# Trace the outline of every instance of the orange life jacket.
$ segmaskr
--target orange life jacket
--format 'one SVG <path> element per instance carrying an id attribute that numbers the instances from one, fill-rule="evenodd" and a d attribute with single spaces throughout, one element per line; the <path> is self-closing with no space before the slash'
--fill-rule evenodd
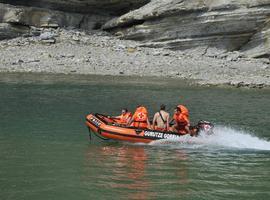
<path id="1" fill-rule="evenodd" d="M 118 117 L 116 118 L 119 118 L 118 121 L 119 124 L 127 124 L 128 123 L 128 119 L 132 117 L 132 116 L 131 112 L 126 112 L 128 113 L 122 114 Z"/>
<path id="2" fill-rule="evenodd" d="M 186 107 L 182 105 L 178 105 L 177 107 L 180 108 L 181 112 L 181 114 L 183 114 L 187 116 L 188 118 L 189 116 L 189 111 Z"/>
<path id="3" fill-rule="evenodd" d="M 189 117 L 189 113 L 188 109 L 185 106 L 181 105 L 176 106 L 179 107 L 181 109 L 181 113 L 179 114 L 174 114 L 174 116 L 173 117 L 177 125 L 179 133 L 182 134 L 187 134 L 187 131 L 185 127 L 190 123 Z"/>
<path id="4" fill-rule="evenodd" d="M 182 113 L 178 114 L 174 114 L 174 116 L 173 117 L 175 121 L 178 125 L 185 126 L 189 124 L 189 120 L 188 116 Z"/>
<path id="5" fill-rule="evenodd" d="M 142 106 L 140 107 L 138 107 L 135 112 L 133 116 L 134 122 L 133 120 L 132 126 L 139 128 L 147 128 L 148 124 L 147 123 L 148 116 L 148 112 L 146 108 Z"/>

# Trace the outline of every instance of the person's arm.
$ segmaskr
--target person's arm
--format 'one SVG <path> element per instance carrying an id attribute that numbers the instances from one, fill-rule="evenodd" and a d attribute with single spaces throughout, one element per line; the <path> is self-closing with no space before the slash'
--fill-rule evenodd
<path id="1" fill-rule="evenodd" d="M 148 127 L 146 128 L 151 129 L 151 125 L 149 119 L 147 117 L 147 125 Z"/>
<path id="2" fill-rule="evenodd" d="M 127 126 L 130 126 L 134 120 L 134 119 L 133 115 L 132 117 L 127 124 Z"/>
<path id="3" fill-rule="evenodd" d="M 156 122 L 157 115 L 155 113 L 152 123 L 152 128 L 153 130 Z"/>
<path id="4" fill-rule="evenodd" d="M 189 132 L 190 134 L 190 128 L 189 130 L 190 124 L 190 122 L 187 116 L 185 114 L 183 117 L 187 125 L 186 124 L 185 128 L 188 134 Z"/>
<path id="5" fill-rule="evenodd" d="M 169 122 L 170 125 L 173 121 L 175 121 L 173 116 L 172 118 Z"/>
<path id="6" fill-rule="evenodd" d="M 184 119 L 187 124 L 187 126 L 190 126 L 190 122 L 189 118 L 185 115 L 183 115 Z"/>
<path id="7" fill-rule="evenodd" d="M 128 123 L 132 120 L 130 119 L 133 117 L 129 116 L 126 121 L 128 125 Z"/>
<path id="8" fill-rule="evenodd" d="M 170 118 L 168 113 L 166 120 L 166 128 L 167 132 L 169 129 L 169 122 L 170 124 L 169 119 L 170 121 L 169 117 Z"/>

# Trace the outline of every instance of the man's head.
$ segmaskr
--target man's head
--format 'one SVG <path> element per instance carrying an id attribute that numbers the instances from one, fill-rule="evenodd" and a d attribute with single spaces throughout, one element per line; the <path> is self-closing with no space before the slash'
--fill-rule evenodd
<path id="1" fill-rule="evenodd" d="M 175 107 L 175 108 L 174 112 L 179 114 L 180 112 L 181 114 L 181 108 L 179 107 Z"/>
<path id="2" fill-rule="evenodd" d="M 123 108 L 121 112 L 123 113 L 121 114 L 126 114 L 128 112 L 127 108 Z"/>
<path id="3" fill-rule="evenodd" d="M 160 106 L 160 110 L 161 110 L 165 111 L 166 107 L 166 105 L 162 104 Z"/>

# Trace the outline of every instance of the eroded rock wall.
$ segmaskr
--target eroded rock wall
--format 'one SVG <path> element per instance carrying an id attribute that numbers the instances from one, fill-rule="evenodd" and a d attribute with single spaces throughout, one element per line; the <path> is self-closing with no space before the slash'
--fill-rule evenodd
<path id="1" fill-rule="evenodd" d="M 88 14 L 107 14 L 118 15 L 123 14 L 129 11 L 140 7 L 150 1 L 151 0 L 0 0 L 0 2 L 7 4 L 19 5 L 23 6 L 38 7 L 44 8 L 64 11 L 68 12 L 72 12 Z"/>
<path id="2" fill-rule="evenodd" d="M 262 57 L 270 58 L 270 18 L 269 21 L 264 25 L 262 29 L 258 31 L 255 35 L 253 35 L 249 42 L 241 48 L 241 52 L 242 52 L 249 57 L 261 58 Z"/>
<path id="3" fill-rule="evenodd" d="M 261 29 L 269 18 L 270 14 L 270 0 L 153 0 L 149 3 L 141 8 L 114 19 L 106 23 L 103 27 L 104 30 L 107 30 L 124 39 L 128 39 L 139 40 L 145 43 L 145 46 L 156 47 L 160 47 L 183 50 L 200 47 L 205 47 L 206 51 L 211 48 L 218 49 L 222 51 L 232 51 L 239 50 L 249 42 L 254 35 L 254 40 L 258 41 L 256 35 Z"/>
<path id="4" fill-rule="evenodd" d="M 30 29 L 29 28 L 29 27 L 21 25 L 16 25 L 8 23 L 0 23 L 0 40 L 12 38 L 18 37 L 24 34 L 28 34 Z"/>
<path id="5" fill-rule="evenodd" d="M 28 33 L 27 30 L 30 31 L 29 27 L 31 26 L 39 28 L 52 28 L 65 27 L 89 30 L 100 28 L 100 26 L 110 19 L 111 19 L 111 15 L 104 15 L 72 13 L 33 7 L 18 6 L 14 6 L 7 4 L 0 4 L 0 22 L 6 25 L 1 25 L 0 32 L 0 38 L 4 39 L 16 37 Z M 4 32 L 8 30 L 10 32 L 15 31 L 11 35 Z"/>
<path id="6" fill-rule="evenodd" d="M 106 21 L 131 10 L 139 7 L 149 2 L 149 0 L 0 0 L 0 23 L 2 23 L 0 30 L 0 39 L 6 39 L 16 37 L 21 35 L 28 34 L 26 30 L 31 26 L 38 27 L 68 27 L 86 30 L 100 29 L 100 28 Z M 13 34 L 8 34 L 9 32 Z"/>

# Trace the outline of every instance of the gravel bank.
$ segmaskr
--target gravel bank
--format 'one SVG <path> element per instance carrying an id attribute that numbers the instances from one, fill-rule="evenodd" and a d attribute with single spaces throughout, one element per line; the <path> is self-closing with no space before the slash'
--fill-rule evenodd
<path id="1" fill-rule="evenodd" d="M 200 85 L 228 85 L 236 87 L 261 88 L 266 87 L 270 87 L 270 60 L 265 58 L 261 59 L 256 59 L 244 58 L 239 52 L 235 52 L 226 54 L 218 54 L 218 52 L 206 53 L 200 49 L 190 52 L 176 51 L 172 51 L 165 49 L 157 49 L 142 47 L 141 43 L 132 41 L 120 40 L 103 32 L 98 32 L 86 33 L 74 30 L 54 29 L 38 29 L 37 32 L 41 32 L 40 36 L 25 37 L 8 40 L 0 41 L 0 72 L 20 72 L 77 74 L 115 75 L 128 76 L 146 76 L 184 79 L 193 81 Z"/>

